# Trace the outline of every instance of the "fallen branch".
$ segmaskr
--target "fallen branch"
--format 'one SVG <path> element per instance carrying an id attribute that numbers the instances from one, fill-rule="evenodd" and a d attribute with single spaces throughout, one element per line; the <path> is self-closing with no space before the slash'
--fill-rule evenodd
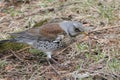
<path id="1" fill-rule="evenodd" d="M 17 58 L 21 61 L 23 62 L 25 60 L 22 59 L 17 55 L 16 54 L 13 50 L 10 49 L 11 53 Z"/>
<path id="2" fill-rule="evenodd" d="M 90 33 L 103 30 L 115 28 L 120 27 L 120 25 L 117 25 L 117 26 L 105 27 L 104 27 L 97 29 L 93 29 L 95 30 L 88 32 Z"/>
<path id="3" fill-rule="evenodd" d="M 16 53 L 21 53 L 19 52 L 25 51 L 25 50 L 30 48 L 30 46 L 23 48 L 17 51 Z"/>

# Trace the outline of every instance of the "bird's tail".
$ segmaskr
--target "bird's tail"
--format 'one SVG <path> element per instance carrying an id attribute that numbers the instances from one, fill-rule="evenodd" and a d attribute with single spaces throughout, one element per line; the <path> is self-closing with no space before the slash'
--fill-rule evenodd
<path id="1" fill-rule="evenodd" d="M 14 39 L 8 39 L 6 40 L 2 40 L 1 39 L 0 44 L 2 43 L 11 42 L 16 42 L 16 40 Z"/>

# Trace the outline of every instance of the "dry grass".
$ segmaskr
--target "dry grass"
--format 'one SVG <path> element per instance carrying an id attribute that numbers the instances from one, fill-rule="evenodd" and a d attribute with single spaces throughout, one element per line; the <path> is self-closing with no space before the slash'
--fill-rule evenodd
<path id="1" fill-rule="evenodd" d="M 120 1 L 118 0 L 97 0 L 99 1 L 93 0 L 68 0 L 64 2 L 64 0 L 33 0 L 35 1 L 30 1 L 30 4 L 22 4 L 15 6 L 3 7 L 0 6 L 1 10 L 0 15 L 0 40 L 9 38 L 7 33 L 8 33 L 20 31 L 28 29 L 32 27 L 36 24 L 36 21 L 40 25 L 44 22 L 55 22 L 63 20 L 74 20 L 82 22 L 86 27 L 92 29 L 90 34 L 87 36 L 83 38 L 83 36 L 77 36 L 78 42 L 72 44 L 62 52 L 58 55 L 54 55 L 57 59 L 59 63 L 66 65 L 67 67 L 63 68 L 57 67 L 54 63 L 53 65 L 58 71 L 61 75 L 57 75 L 52 68 L 48 65 L 47 61 L 45 61 L 44 56 L 41 52 L 35 50 L 30 48 L 29 46 L 24 46 L 21 44 L 20 46 L 15 44 L 10 45 L 9 48 L 4 47 L 4 52 L 2 51 L 0 54 L 0 80 L 55 80 L 103 80 L 101 79 L 108 80 L 119 80 L 120 78 L 120 23 Z M 0 44 L 0 49 L 2 49 L 1 46 L 3 47 L 3 45 L 1 45 Z M 18 49 L 13 48 L 12 46 L 18 47 L 16 48 Z"/>

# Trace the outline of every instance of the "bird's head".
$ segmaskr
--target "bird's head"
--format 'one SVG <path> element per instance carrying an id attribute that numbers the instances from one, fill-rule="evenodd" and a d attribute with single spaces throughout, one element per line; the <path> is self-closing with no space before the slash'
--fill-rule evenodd
<path id="1" fill-rule="evenodd" d="M 68 34 L 70 37 L 74 37 L 80 34 L 86 34 L 85 29 L 83 26 L 83 24 L 79 22 L 75 21 L 71 21 L 69 26 L 68 27 Z"/>

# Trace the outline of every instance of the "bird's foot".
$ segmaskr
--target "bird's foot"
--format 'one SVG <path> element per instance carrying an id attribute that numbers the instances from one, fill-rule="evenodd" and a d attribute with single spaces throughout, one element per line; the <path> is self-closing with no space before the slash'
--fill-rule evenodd
<path id="1" fill-rule="evenodd" d="M 61 68 L 66 68 L 68 67 L 64 65 L 59 63 L 59 62 L 55 60 L 57 59 L 52 58 L 49 60 L 52 61 L 54 63 L 56 63 L 54 64 Z"/>
<path id="2" fill-rule="evenodd" d="M 50 59 L 47 58 L 47 61 L 50 66 L 54 71 L 56 74 L 60 75 L 59 71 L 51 64 Z"/>

